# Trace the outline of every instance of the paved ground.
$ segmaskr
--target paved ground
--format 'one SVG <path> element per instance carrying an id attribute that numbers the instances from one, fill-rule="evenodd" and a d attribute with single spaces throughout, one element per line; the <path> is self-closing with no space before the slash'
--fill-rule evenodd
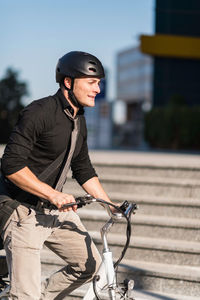
<path id="1" fill-rule="evenodd" d="M 150 165 L 152 164 L 158 166 L 169 166 L 178 167 L 176 166 L 188 167 L 188 166 L 196 168 L 200 168 L 200 155 L 196 154 L 178 154 L 168 153 L 150 152 L 128 151 L 102 151 L 96 150 L 98 151 L 90 151 L 91 160 L 94 162 L 101 162 L 101 161 L 109 163 L 121 164 L 125 164 L 129 165 L 133 164 L 140 165 Z"/>

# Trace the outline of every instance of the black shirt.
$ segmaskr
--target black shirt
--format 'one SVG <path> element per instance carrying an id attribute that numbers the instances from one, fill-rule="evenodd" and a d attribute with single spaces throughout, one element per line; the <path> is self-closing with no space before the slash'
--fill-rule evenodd
<path id="1" fill-rule="evenodd" d="M 14 173 L 27 166 L 37 176 L 51 164 L 65 149 L 69 149 L 71 133 L 73 128 L 73 121 L 64 113 L 64 109 L 71 107 L 60 89 L 55 95 L 34 101 L 30 104 L 20 113 L 18 121 L 10 137 L 2 158 L 1 167 L 4 175 L 9 175 Z M 92 167 L 88 153 L 87 140 L 87 131 L 85 119 L 83 113 L 85 112 L 81 108 L 78 113 L 80 120 L 80 131 L 71 163 L 71 167 L 73 176 L 81 186 L 83 184 L 89 179 L 97 175 L 93 167 Z M 50 185 L 54 186 L 60 170 L 55 170 L 52 176 L 45 181 Z"/>

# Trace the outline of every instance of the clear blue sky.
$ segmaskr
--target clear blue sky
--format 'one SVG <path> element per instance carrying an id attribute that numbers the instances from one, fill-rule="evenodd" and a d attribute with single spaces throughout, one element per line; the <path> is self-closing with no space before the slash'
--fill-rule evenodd
<path id="1" fill-rule="evenodd" d="M 97 56 L 108 70 L 108 96 L 113 99 L 115 95 L 115 65 L 117 52 L 137 45 L 140 33 L 152 34 L 154 30 L 154 0 L 77 0 L 0 0 L 0 79 L 4 75 L 7 67 L 12 67 L 20 72 L 20 79 L 27 81 L 29 87 L 30 95 L 27 99 L 27 102 L 53 93 L 57 90 L 57 86 L 55 82 L 55 68 L 58 58 L 70 51 L 75 50 L 80 50 L 89 52 Z"/>

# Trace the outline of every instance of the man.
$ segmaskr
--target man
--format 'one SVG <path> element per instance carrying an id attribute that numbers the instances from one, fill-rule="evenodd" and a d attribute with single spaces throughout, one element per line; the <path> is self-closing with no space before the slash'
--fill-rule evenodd
<path id="1" fill-rule="evenodd" d="M 110 201 L 100 183 L 88 156 L 87 139 L 87 133 L 83 111 L 84 106 L 94 107 L 95 103 L 95 96 L 100 92 L 99 83 L 104 74 L 102 63 L 94 56 L 83 52 L 74 51 L 66 54 L 59 60 L 56 69 L 56 81 L 60 84 L 60 88 L 56 94 L 33 102 L 22 111 L 17 124 L 12 133 L 2 158 L 2 166 L 3 180 L 11 198 L 15 199 L 19 195 L 23 195 L 20 200 L 21 204 L 15 209 L 5 226 L 2 235 L 6 252 L 11 283 L 10 299 L 30 300 L 43 299 L 62 299 L 75 289 L 92 278 L 97 270 L 101 260 L 98 252 L 90 237 L 76 213 L 76 206 L 69 208 L 62 208 L 62 205 L 76 201 L 72 195 L 61 191 L 66 178 L 62 178 L 67 171 L 66 165 L 70 166 L 74 177 L 86 192 L 95 197 Z M 44 244 L 66 261 L 67 265 L 49 278 L 41 295 L 40 253 Z M 65 151 L 65 163 L 60 167 L 50 171 L 50 175 L 43 181 L 38 178 L 63 152 Z M 20 191 L 27 191 L 24 195 Z"/>

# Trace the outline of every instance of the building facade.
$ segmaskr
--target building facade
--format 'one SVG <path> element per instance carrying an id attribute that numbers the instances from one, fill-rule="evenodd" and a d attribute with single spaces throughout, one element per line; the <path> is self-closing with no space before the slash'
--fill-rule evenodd
<path id="1" fill-rule="evenodd" d="M 87 124 L 88 132 L 88 145 L 89 149 L 108 149 L 112 148 L 112 104 L 107 100 L 106 95 L 106 80 L 102 78 L 100 89 L 101 89 L 101 93 L 96 96 L 95 103 L 95 107 L 89 108 L 85 108 L 85 115 Z"/>
<path id="2" fill-rule="evenodd" d="M 200 105 L 200 71 L 199 73 L 200 65 L 200 0 L 172 0 L 156 0 L 155 35 L 151 36 L 141 36 L 141 51 L 146 54 L 150 54 L 154 59 L 153 101 L 153 106 L 164 106 L 174 97 L 180 97 L 189 105 Z"/>
<path id="3" fill-rule="evenodd" d="M 125 103 L 126 107 L 126 116 L 124 125 L 120 125 L 120 131 L 121 137 L 119 137 L 119 142 L 122 146 L 129 147 L 141 147 L 143 140 L 143 114 L 145 110 L 150 110 L 152 103 L 152 88 L 153 66 L 152 59 L 150 56 L 142 54 L 139 47 L 134 47 L 121 51 L 117 55 L 117 99 L 121 100 Z"/>

